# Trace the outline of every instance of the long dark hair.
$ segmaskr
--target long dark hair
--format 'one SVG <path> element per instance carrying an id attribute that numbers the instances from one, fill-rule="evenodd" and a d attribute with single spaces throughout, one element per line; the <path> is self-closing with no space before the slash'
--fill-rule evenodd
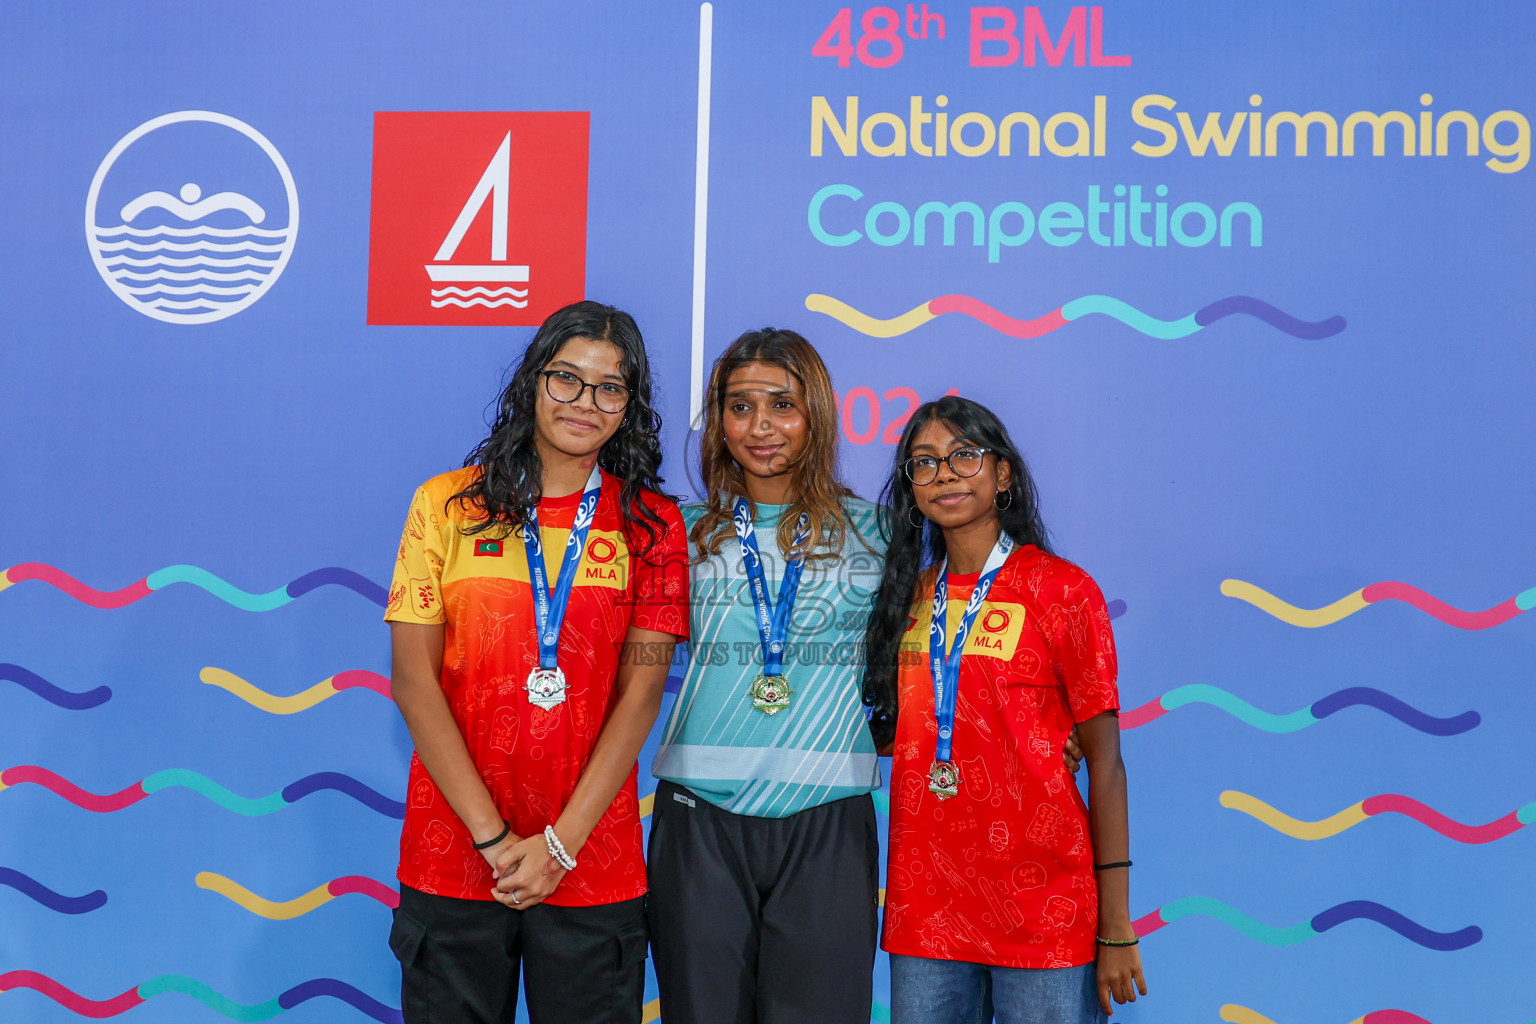
<path id="1" fill-rule="evenodd" d="M 727 449 L 722 424 L 730 375 L 741 367 L 755 362 L 782 368 L 798 381 L 805 400 L 808 440 L 805 450 L 790 471 L 795 501 L 779 521 L 777 534 L 780 550 L 789 556 L 795 526 L 801 513 L 807 514 L 812 545 L 809 560 L 839 557 L 849 526 L 840 499 L 854 495 L 841 481 L 838 471 L 838 438 L 836 398 L 827 369 L 819 354 L 805 338 L 792 331 L 769 327 L 741 334 L 715 361 L 704 398 L 704 423 L 700 444 L 700 466 L 706 509 L 690 533 L 701 559 L 717 553 L 724 538 L 730 534 L 734 502 L 728 496 L 747 496 L 744 473 Z"/>
<path id="2" fill-rule="evenodd" d="M 660 419 L 653 407 L 651 377 L 642 335 L 632 317 L 619 309 L 589 300 L 567 305 L 549 316 L 534 335 L 501 395 L 491 433 L 470 452 L 463 465 L 481 470 L 470 484 L 448 500 L 458 502 L 474 522 L 463 529 L 471 535 L 491 530 L 506 532 L 525 523 L 527 510 L 537 505 L 542 491 L 542 462 L 533 439 L 541 372 L 569 339 L 582 338 L 614 344 L 621 352 L 621 373 L 632 394 L 619 429 L 598 451 L 599 466 L 621 481 L 620 508 L 627 536 L 644 532 L 640 553 L 648 552 L 665 528 L 660 516 L 639 499 L 641 490 L 662 493 Z"/>
<path id="3" fill-rule="evenodd" d="M 1040 514 L 1036 486 L 1024 460 L 1001 421 L 982 404 L 957 396 L 946 396 L 918 407 L 901 435 L 890 476 L 882 491 L 881 531 L 887 545 L 883 574 L 866 633 L 867 668 L 864 683 L 864 701 L 871 711 L 871 729 L 879 747 L 894 738 L 897 715 L 897 676 L 901 639 L 907 628 L 918 579 L 925 567 L 941 564 L 946 556 L 943 532 L 918 514 L 911 484 L 904 471 L 916 434 L 935 420 L 950 427 L 956 436 L 973 445 L 990 449 L 999 462 L 1007 462 L 1011 470 L 1007 507 L 997 511 L 1001 529 L 1020 545 L 1031 544 L 1048 553 L 1052 549 Z"/>

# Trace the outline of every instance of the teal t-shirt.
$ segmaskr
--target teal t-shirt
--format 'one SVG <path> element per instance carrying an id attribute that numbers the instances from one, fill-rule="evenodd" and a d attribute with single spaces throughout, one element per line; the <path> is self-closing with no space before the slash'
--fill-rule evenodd
<path id="1" fill-rule="evenodd" d="M 839 799 L 871 792 L 880 786 L 879 764 L 862 705 L 865 630 L 881 574 L 883 545 L 878 530 L 876 504 L 849 497 L 842 502 L 851 524 L 838 558 L 807 561 L 787 632 L 783 671 L 793 693 L 790 706 L 771 716 L 754 707 L 749 687 L 763 668 L 763 655 L 739 540 L 730 526 L 717 554 L 690 565 L 690 664 L 665 727 L 653 768 L 654 776 L 682 785 L 729 812 L 762 817 L 783 817 Z M 785 562 L 775 537 L 780 515 L 788 506 L 758 505 L 755 527 L 768 593 L 776 603 Z M 681 511 L 689 530 L 703 514 L 703 505 L 685 505 Z"/>

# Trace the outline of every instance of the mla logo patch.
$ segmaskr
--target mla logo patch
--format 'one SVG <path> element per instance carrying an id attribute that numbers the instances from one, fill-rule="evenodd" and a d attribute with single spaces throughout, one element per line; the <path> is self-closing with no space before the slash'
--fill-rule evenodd
<path id="1" fill-rule="evenodd" d="M 367 323 L 377 325 L 538 325 L 554 310 L 584 297 L 589 118 L 588 112 L 379 112 L 375 114 L 372 206 Z"/>

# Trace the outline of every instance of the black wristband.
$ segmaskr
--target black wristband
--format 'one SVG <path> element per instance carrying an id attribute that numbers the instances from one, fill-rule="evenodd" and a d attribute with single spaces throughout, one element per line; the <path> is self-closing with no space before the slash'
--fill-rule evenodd
<path id="1" fill-rule="evenodd" d="M 503 829 L 493 838 L 486 841 L 473 844 L 474 850 L 481 851 L 491 848 L 498 844 L 510 834 L 510 826 L 507 822 L 503 821 Z"/>
<path id="2" fill-rule="evenodd" d="M 1139 944 L 1139 938 L 1135 938 L 1128 940 L 1112 940 L 1096 936 L 1096 942 L 1100 945 L 1108 947 L 1131 947 Z"/>
<path id="3" fill-rule="evenodd" d="M 1128 868 L 1132 866 L 1132 861 L 1126 859 L 1125 861 L 1100 864 L 1094 864 L 1094 870 L 1098 871 L 1122 868 Z"/>

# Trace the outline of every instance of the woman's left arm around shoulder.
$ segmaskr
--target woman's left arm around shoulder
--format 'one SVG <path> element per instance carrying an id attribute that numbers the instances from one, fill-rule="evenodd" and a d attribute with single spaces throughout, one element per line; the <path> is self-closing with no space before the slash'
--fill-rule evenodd
<path id="1" fill-rule="evenodd" d="M 1120 751 L 1120 728 L 1117 714 L 1110 710 L 1077 725 L 1089 775 L 1089 817 L 1095 865 L 1123 863 L 1129 859 L 1126 773 Z M 1139 994 L 1148 994 L 1137 945 L 1106 945 L 1098 944 L 1097 978 L 1101 1007 L 1106 1014 L 1113 1014 L 1113 1003 L 1135 1002 Z M 1098 938 L 1118 943 L 1136 939 L 1129 911 L 1129 869 L 1123 866 L 1097 871 L 1098 895 Z"/>
<path id="2" fill-rule="evenodd" d="M 579 860 L 583 845 L 620 791 L 658 715 L 677 637 L 671 634 L 631 626 L 627 632 L 614 685 L 616 695 L 611 710 L 575 790 L 554 825 L 555 833 L 571 857 Z M 536 904 L 553 892 L 566 871 L 550 852 L 543 832 L 527 836 L 520 844 L 521 863 L 515 872 L 497 880 L 497 900 L 520 911 Z M 512 894 L 517 893 L 520 902 L 513 903 Z"/>

